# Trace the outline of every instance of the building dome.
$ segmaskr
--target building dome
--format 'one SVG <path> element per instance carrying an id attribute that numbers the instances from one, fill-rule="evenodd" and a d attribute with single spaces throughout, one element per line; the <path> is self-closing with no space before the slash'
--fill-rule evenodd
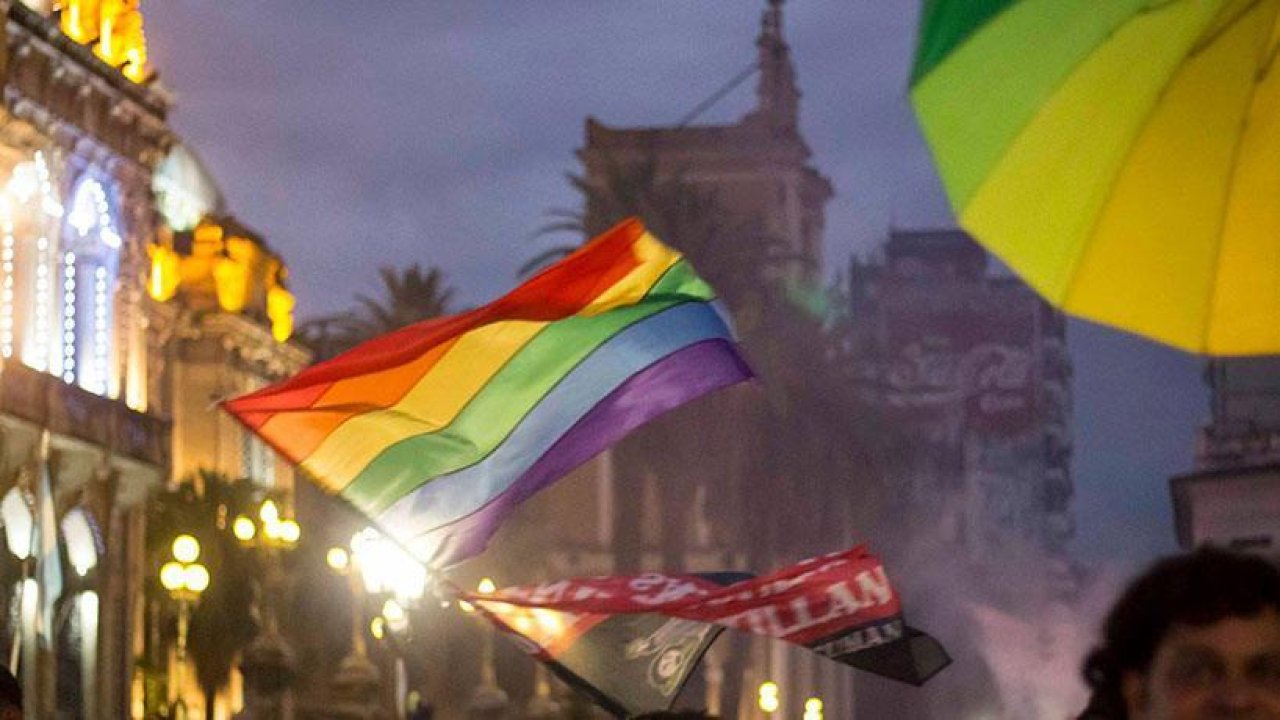
<path id="1" fill-rule="evenodd" d="M 179 143 L 173 146 L 169 153 L 156 168 L 153 179 L 153 190 L 157 199 L 157 206 L 167 223 L 174 231 L 185 232 L 194 229 L 201 219 L 209 215 L 222 215 L 225 211 L 225 202 L 219 186 L 200 158 L 186 145 Z"/>

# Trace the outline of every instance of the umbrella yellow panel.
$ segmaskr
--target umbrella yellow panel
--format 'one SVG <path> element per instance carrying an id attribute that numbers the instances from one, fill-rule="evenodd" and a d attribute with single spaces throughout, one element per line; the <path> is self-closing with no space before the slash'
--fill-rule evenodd
<path id="1" fill-rule="evenodd" d="M 926 3 L 911 95 L 960 223 L 1046 297 L 1074 313 L 1134 331 L 1183 348 L 1225 354 L 1280 352 L 1280 129 L 1277 124 L 1280 96 L 1273 73 L 1279 0 L 931 0 Z"/>

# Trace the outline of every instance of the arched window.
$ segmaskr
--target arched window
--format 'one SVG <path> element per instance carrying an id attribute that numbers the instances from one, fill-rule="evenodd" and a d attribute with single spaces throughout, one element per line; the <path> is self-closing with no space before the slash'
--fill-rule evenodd
<path id="1" fill-rule="evenodd" d="M 61 307 L 64 332 L 62 346 L 63 353 L 62 372 L 63 378 L 99 395 L 106 395 L 110 388 L 114 338 L 114 307 L 120 251 L 122 239 L 116 224 L 107 191 L 101 182 L 90 174 L 80 179 L 72 193 L 64 224 L 61 263 L 63 292 Z"/>
<path id="2" fill-rule="evenodd" d="M 0 193 L 0 338 L 0 355 L 6 357 L 19 356 L 25 364 L 36 369 L 61 375 L 63 371 L 60 338 L 62 334 L 57 293 L 59 282 L 58 228 L 63 210 L 53 186 L 45 153 L 37 152 L 33 159 L 14 166 Z"/>
<path id="3" fill-rule="evenodd" d="M 16 164 L 0 188 L 0 357 L 20 357 L 25 365 L 50 373 L 102 396 L 115 391 L 113 377 L 115 296 L 122 238 L 117 225 L 108 187 L 90 170 L 79 179 L 64 210 L 47 154 L 38 152 L 29 160 Z"/>

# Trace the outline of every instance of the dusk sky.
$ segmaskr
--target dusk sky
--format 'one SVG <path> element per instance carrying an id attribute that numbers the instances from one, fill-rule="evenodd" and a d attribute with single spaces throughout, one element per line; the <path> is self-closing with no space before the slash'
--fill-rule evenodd
<path id="1" fill-rule="evenodd" d="M 482 303 L 514 285 L 516 268 L 540 246 L 529 239 L 550 208 L 577 206 L 563 173 L 574 170 L 587 115 L 618 126 L 672 124 L 753 61 L 762 0 L 665 0 L 649 3 L 490 0 L 341 2 L 233 0 L 167 0 L 145 4 L 152 63 L 176 101 L 172 124 L 211 167 L 238 218 L 261 232 L 289 264 L 302 318 L 346 309 L 354 292 L 375 292 L 376 267 L 417 262 L 443 267 L 464 304 Z M 793 0 L 786 5 L 786 35 L 792 47 L 803 93 L 801 125 L 817 168 L 832 180 L 837 193 L 827 210 L 827 273 L 843 270 L 851 253 L 871 253 L 891 227 L 946 227 L 952 222 L 906 98 L 905 87 L 918 4 L 910 1 Z M 1085 561 L 1139 562 L 1174 548 L 1167 478 L 1190 469 L 1196 429 L 1207 417 L 1207 398 L 1199 359 L 1077 321 L 1069 330 L 1075 369 L 1077 551 Z M 755 100 L 751 80 L 699 119 L 705 123 L 736 120 Z"/>

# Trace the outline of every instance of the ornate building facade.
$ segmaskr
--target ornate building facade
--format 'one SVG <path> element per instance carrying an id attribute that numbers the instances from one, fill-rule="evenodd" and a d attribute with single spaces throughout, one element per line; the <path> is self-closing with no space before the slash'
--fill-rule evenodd
<path id="1" fill-rule="evenodd" d="M 145 285 L 150 266 L 147 250 L 158 232 L 151 200 L 151 171 L 173 140 L 165 122 L 168 102 L 160 92 L 134 81 L 146 73 L 137 8 L 111 7 L 96 18 L 100 30 L 113 38 L 95 51 L 65 33 L 47 8 L 3 1 L 3 115 L 0 119 L 0 176 L 3 180 L 3 236 L 0 240 L 0 354 L 3 358 L 0 422 L 8 546 L 3 560 L 7 658 L 16 658 L 34 717 L 120 717 L 128 714 L 136 614 L 143 577 L 143 502 L 149 489 L 165 481 L 170 467 L 171 425 L 153 397 L 160 384 L 151 371 L 161 359 L 149 333 L 151 303 Z"/>
<path id="2" fill-rule="evenodd" d="M 25 685 L 31 717 L 117 718 L 135 715 L 134 664 L 145 646 L 143 584 L 155 581 L 158 568 L 145 551 L 145 500 L 151 490 L 200 465 L 291 483 L 289 468 L 276 467 L 269 454 L 229 428 L 209 431 L 219 421 L 210 400 L 293 373 L 308 360 L 305 352 L 289 343 L 293 301 L 284 288 L 284 265 L 259 239 L 223 215 L 206 173 L 183 173 L 182 151 L 167 124 L 169 96 L 152 81 L 138 0 L 1 1 L 0 86 L 0 430 L 0 512 L 6 541 L 0 555 L 0 648 Z"/>
<path id="3" fill-rule="evenodd" d="M 723 211 L 757 234 L 744 238 L 744 242 L 768 241 L 776 245 L 776 251 L 796 261 L 798 272 L 808 278 L 821 277 L 826 203 L 834 194 L 830 182 L 809 163 L 811 152 L 799 129 L 800 94 L 790 52 L 784 36 L 782 2 L 773 0 L 764 14 L 757 44 L 757 105 L 737 123 L 722 125 L 683 125 L 675 127 L 611 128 L 591 117 L 586 120 L 585 145 L 579 152 L 588 184 L 606 183 L 613 168 L 653 161 L 658 174 L 677 178 L 692 186 L 712 192 Z M 587 207 L 588 224 L 604 208 Z"/>
<path id="4" fill-rule="evenodd" d="M 217 407 L 218 401 L 255 390 L 295 374 L 310 362 L 310 352 L 292 341 L 294 299 L 285 286 L 287 267 L 260 235 L 225 212 L 220 202 L 189 205 L 199 209 L 194 226 L 186 226 L 180 216 L 171 216 L 151 253 L 153 263 L 147 291 L 155 303 L 155 337 L 164 357 L 164 404 L 172 426 L 171 479 L 176 481 L 210 472 L 232 479 L 245 478 L 253 482 L 259 493 L 284 503 L 287 515 L 294 516 L 296 469 Z M 204 716 L 207 700 L 189 668 L 181 666 L 174 647 L 155 640 L 159 632 L 150 627 L 170 616 L 172 602 L 163 593 L 150 593 L 145 610 L 146 630 L 138 650 L 143 657 L 160 653 L 167 668 L 166 702 L 180 699 L 190 712 Z M 217 188 L 207 175 L 188 173 L 182 182 L 170 176 L 175 158 L 194 157 L 184 148 L 176 145 L 157 179 L 170 193 L 156 192 L 163 206 L 175 191 Z M 241 671 L 243 657 L 232 670 L 230 684 L 217 693 L 211 718 L 227 718 L 246 704 L 246 680 Z M 265 574 L 258 589 L 257 610 L 268 617 L 275 614 L 263 604 L 278 602 L 268 592 Z M 148 689 L 145 683 L 134 687 L 135 703 L 145 707 L 155 698 L 143 698 Z M 161 567 L 165 557 L 149 557 L 147 567 L 152 571 Z M 277 558 L 262 556 L 263 567 L 275 573 Z M 277 649 L 289 647 L 277 634 L 270 639 Z M 222 531 L 232 532 L 229 522 Z"/>

